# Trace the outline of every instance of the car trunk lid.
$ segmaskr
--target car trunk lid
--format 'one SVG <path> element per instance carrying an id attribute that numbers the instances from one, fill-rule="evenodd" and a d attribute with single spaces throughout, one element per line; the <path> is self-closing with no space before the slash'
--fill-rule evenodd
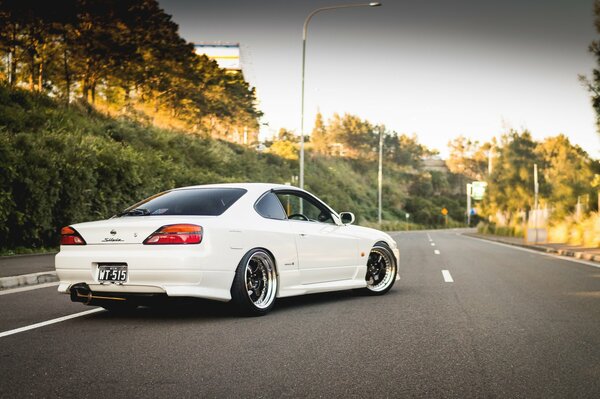
<path id="1" fill-rule="evenodd" d="M 123 217 L 94 222 L 71 225 L 82 237 L 88 245 L 125 244 L 142 244 L 146 238 L 163 226 L 173 224 L 183 223 L 181 218 L 172 218 L 157 216 L 133 216 L 129 217 Z M 186 223 L 193 223 L 203 225 L 198 221 L 199 217 L 194 217 L 186 220 Z"/>

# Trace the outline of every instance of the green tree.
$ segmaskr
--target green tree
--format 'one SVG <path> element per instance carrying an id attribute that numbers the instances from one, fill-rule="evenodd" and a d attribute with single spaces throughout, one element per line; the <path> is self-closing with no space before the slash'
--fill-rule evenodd
<path id="1" fill-rule="evenodd" d="M 491 142 L 482 145 L 477 141 L 472 140 L 463 136 L 459 136 L 448 142 L 449 156 L 446 162 L 449 170 L 453 173 L 460 174 L 465 176 L 472 180 L 482 180 L 487 173 L 488 165 L 488 152 L 492 146 Z"/>
<path id="2" fill-rule="evenodd" d="M 330 142 L 326 126 L 325 126 L 321 112 L 319 111 L 316 115 L 315 124 L 313 130 L 311 134 L 311 141 L 313 150 L 318 153 L 323 154 L 329 154 L 329 146 Z"/>
<path id="3" fill-rule="evenodd" d="M 409 166 L 416 169 L 420 169 L 423 158 L 427 156 L 434 155 L 434 152 L 428 149 L 423 145 L 419 143 L 416 134 L 409 136 L 405 134 L 389 133 L 385 135 L 384 144 L 384 152 L 388 158 L 398 165 Z"/>
<path id="4" fill-rule="evenodd" d="M 544 195 L 544 199 L 553 210 L 553 217 L 562 218 L 573 210 L 579 196 L 592 195 L 592 183 L 594 179 L 593 162 L 586 152 L 578 146 L 571 144 L 567 137 L 562 134 L 557 136 L 548 138 L 537 145 L 536 152 L 543 162 L 540 166 L 540 171 L 544 178 L 545 183 L 540 189 Z"/>
<path id="5" fill-rule="evenodd" d="M 532 208 L 534 200 L 533 195 L 534 178 L 533 174 L 534 164 L 542 165 L 542 159 L 536 154 L 536 144 L 528 131 L 519 132 L 513 131 L 502 136 L 498 155 L 492 175 L 489 177 L 487 194 L 483 202 L 483 207 L 487 215 L 494 215 L 498 212 L 502 213 L 509 223 L 516 220 L 521 211 L 525 211 Z M 543 175 L 540 175 L 540 184 L 543 184 Z"/>
<path id="6" fill-rule="evenodd" d="M 593 40 L 588 49 L 594 56 L 596 60 L 596 68 L 593 69 L 592 78 L 590 79 L 583 75 L 579 75 L 579 78 L 582 84 L 587 88 L 591 95 L 591 102 L 596 114 L 596 124 L 598 132 L 600 133 L 600 40 Z M 600 0 L 594 0 L 594 25 L 597 33 L 600 33 Z"/>

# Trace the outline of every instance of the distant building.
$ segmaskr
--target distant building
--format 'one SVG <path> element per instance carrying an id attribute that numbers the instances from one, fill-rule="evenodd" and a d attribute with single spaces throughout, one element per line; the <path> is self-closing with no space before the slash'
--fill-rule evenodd
<path id="1" fill-rule="evenodd" d="M 430 171 L 436 171 L 441 172 L 447 174 L 449 171 L 445 161 L 438 156 L 433 156 L 422 159 L 422 163 L 423 169 Z"/>
<path id="2" fill-rule="evenodd" d="M 233 72 L 237 72 L 241 71 L 241 66 L 240 47 L 239 43 L 231 44 L 209 43 L 205 43 L 203 44 L 195 44 L 194 46 L 196 54 L 201 55 L 205 55 L 210 59 L 216 61 L 220 68 Z"/>

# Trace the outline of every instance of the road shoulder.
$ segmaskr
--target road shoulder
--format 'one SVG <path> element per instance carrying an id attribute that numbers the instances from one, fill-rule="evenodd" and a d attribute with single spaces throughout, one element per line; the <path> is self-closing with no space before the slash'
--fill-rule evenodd
<path id="1" fill-rule="evenodd" d="M 482 239 L 514 246 L 525 248 L 542 252 L 594 262 L 600 264 L 600 249 L 596 248 L 586 248 L 574 247 L 561 244 L 526 244 L 522 238 L 512 237 L 506 237 L 493 235 L 467 232 L 469 233 L 461 233 L 465 236 Z"/>

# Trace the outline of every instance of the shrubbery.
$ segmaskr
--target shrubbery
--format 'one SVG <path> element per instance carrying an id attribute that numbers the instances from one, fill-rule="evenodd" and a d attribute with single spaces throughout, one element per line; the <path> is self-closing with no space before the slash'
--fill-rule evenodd
<path id="1" fill-rule="evenodd" d="M 74 223 L 110 217 L 127 206 L 155 193 L 175 187 L 207 183 L 252 181 L 285 183 L 298 173 L 298 162 L 225 142 L 182 133 L 167 131 L 125 120 L 116 120 L 75 107 L 67 108 L 43 96 L 0 87 L 0 249 L 43 247 L 57 245 L 59 227 Z M 377 220 L 377 164 L 373 162 L 317 156 L 309 153 L 306 162 L 306 187 L 338 210 L 355 212 L 359 224 Z M 411 221 L 428 227 L 443 223 L 440 213 L 442 207 L 448 207 L 452 218 L 462 220 L 462 207 L 458 200 L 433 195 L 449 183 L 430 178 L 429 172 L 409 171 L 397 165 L 386 165 L 383 190 L 384 220 L 404 220 L 404 207 L 411 212 Z"/>

